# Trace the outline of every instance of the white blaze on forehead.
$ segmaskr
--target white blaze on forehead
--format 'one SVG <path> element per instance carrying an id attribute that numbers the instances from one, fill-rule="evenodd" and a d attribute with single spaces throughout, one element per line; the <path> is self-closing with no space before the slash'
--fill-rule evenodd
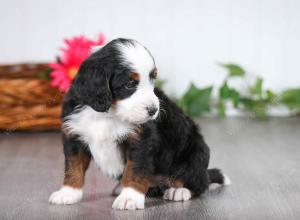
<path id="1" fill-rule="evenodd" d="M 126 64 L 130 65 L 133 69 L 135 71 L 143 76 L 148 76 L 150 72 L 154 67 L 154 62 L 153 58 L 147 49 L 142 45 L 136 41 L 132 41 L 124 44 L 125 43 L 121 43 L 120 42 L 119 47 L 123 61 Z"/>
<path id="2" fill-rule="evenodd" d="M 155 64 L 153 58 L 148 50 L 144 46 L 133 40 L 131 40 L 125 43 L 119 43 L 118 48 L 120 52 L 120 57 L 124 65 L 130 67 L 131 71 L 139 74 L 139 82 L 137 87 L 134 93 L 129 97 L 118 102 L 116 109 L 116 115 L 124 121 L 128 121 L 131 123 L 136 123 L 140 124 L 157 117 L 159 111 L 158 110 L 154 116 L 150 116 L 148 110 L 151 106 L 152 109 L 154 105 L 155 109 L 159 109 L 159 101 L 157 97 L 154 92 L 154 85 L 153 80 L 150 79 L 150 72 L 155 68 Z"/>

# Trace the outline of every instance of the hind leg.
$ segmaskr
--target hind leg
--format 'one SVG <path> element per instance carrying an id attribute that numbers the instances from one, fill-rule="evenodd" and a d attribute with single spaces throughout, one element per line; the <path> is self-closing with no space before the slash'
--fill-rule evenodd
<path id="1" fill-rule="evenodd" d="M 177 180 L 173 181 L 171 181 L 169 185 L 170 187 L 165 192 L 163 198 L 167 200 L 176 201 L 186 201 L 190 199 L 194 196 L 197 196 L 201 194 L 207 190 L 209 185 L 209 180 L 208 175 L 206 170 L 203 170 L 192 176 L 192 177 L 188 178 L 184 181 Z"/>
<path id="2" fill-rule="evenodd" d="M 165 191 L 163 198 L 166 200 L 175 201 L 186 201 L 192 198 L 192 193 L 188 188 L 182 187 L 177 188 L 171 187 Z"/>
<path id="3" fill-rule="evenodd" d="M 170 188 L 166 189 L 164 193 L 163 197 L 165 200 L 176 201 L 186 201 L 192 198 L 192 191 L 185 187 L 183 182 L 179 180 L 170 180 L 169 183 Z"/>

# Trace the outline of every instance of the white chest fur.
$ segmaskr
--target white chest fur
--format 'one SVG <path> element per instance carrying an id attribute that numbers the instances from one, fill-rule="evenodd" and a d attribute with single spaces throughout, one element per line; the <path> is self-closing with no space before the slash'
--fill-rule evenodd
<path id="1" fill-rule="evenodd" d="M 67 117 L 67 120 L 64 124 L 68 129 L 69 132 L 79 135 L 80 140 L 87 144 L 96 163 L 104 174 L 114 178 L 118 177 L 123 172 L 124 166 L 124 159 L 119 148 L 117 144 L 117 140 L 124 138 L 133 130 L 133 126 L 112 116 L 112 113 L 101 113 L 94 111 L 90 106 L 85 106 L 82 110 Z"/>

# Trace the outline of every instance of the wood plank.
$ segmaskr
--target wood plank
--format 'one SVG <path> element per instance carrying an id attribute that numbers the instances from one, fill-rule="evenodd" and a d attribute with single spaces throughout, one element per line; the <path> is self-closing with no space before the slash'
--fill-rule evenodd
<path id="1" fill-rule="evenodd" d="M 58 189 L 62 181 L 63 171 L 63 156 L 59 133 L 3 133 L 0 138 L 0 219 L 131 219 L 244 219 L 300 219 L 300 146 L 299 142 L 300 128 L 300 118 L 294 118 L 290 119 L 274 119 L 264 122 L 246 119 L 228 119 L 224 120 L 210 119 L 200 119 L 204 134 L 211 149 L 211 167 L 221 167 L 234 183 L 228 187 L 212 186 L 210 190 L 199 198 L 184 202 L 167 202 L 160 199 L 146 198 L 146 210 L 136 211 L 115 211 L 110 208 L 114 198 L 110 195 L 114 182 L 100 174 L 94 164 L 88 170 L 83 201 L 78 204 L 67 206 L 58 206 L 47 204 L 48 197 L 53 191 Z"/>

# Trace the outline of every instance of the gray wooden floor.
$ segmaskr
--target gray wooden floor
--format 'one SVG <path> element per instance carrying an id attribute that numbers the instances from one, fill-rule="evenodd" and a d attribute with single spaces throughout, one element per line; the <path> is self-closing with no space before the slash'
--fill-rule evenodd
<path id="1" fill-rule="evenodd" d="M 228 119 L 224 120 L 210 119 L 201 119 L 200 123 L 207 141 L 211 148 L 211 167 L 221 167 L 234 183 L 228 187 L 222 187 L 212 186 L 210 190 L 199 198 L 184 202 L 167 202 L 160 199 L 146 199 L 146 210 L 134 211 L 115 211 L 110 208 L 114 198 L 109 195 L 115 183 L 102 176 L 93 163 L 89 170 L 86 180 L 84 199 L 79 204 L 67 206 L 58 206 L 47 204 L 48 196 L 61 185 L 63 174 L 63 156 L 59 133 L 37 133 L 27 134 L 21 133 L 13 134 L 7 133 L 0 135 L 0 219 L 123 219 L 240 219 L 300 219 L 300 119 L 290 118 L 292 119 L 274 119 L 264 122 L 247 119 Z"/>

